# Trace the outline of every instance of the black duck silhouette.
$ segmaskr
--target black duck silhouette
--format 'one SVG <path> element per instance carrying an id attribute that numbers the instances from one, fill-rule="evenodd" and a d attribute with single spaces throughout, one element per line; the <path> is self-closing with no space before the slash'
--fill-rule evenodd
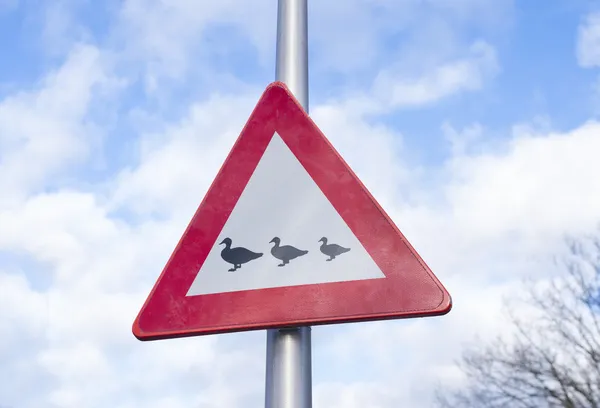
<path id="1" fill-rule="evenodd" d="M 289 245 L 280 246 L 281 239 L 277 237 L 275 237 L 268 243 L 272 243 L 276 244 L 271 248 L 271 254 L 276 258 L 283 262 L 277 266 L 282 267 L 289 263 L 289 261 L 303 255 L 307 254 L 309 252 L 306 250 L 301 250 Z"/>
<path id="2" fill-rule="evenodd" d="M 350 248 L 345 248 L 339 245 L 335 244 L 327 244 L 328 240 L 326 237 L 322 237 L 318 242 L 322 242 L 320 249 L 321 252 L 330 257 L 325 261 L 331 261 L 337 256 L 350 251 Z"/>
<path id="3" fill-rule="evenodd" d="M 235 266 L 227 271 L 232 272 L 240 268 L 242 264 L 246 263 L 255 259 L 259 258 L 264 254 L 260 253 L 256 253 L 242 247 L 237 247 L 231 248 L 232 241 L 230 238 L 226 238 L 218 245 L 225 244 L 225 248 L 221 251 L 221 255 L 222 259 Z"/>

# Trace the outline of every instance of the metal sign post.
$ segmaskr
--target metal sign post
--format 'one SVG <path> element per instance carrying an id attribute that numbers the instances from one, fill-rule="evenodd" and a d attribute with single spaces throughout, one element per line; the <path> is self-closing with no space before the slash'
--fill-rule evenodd
<path id="1" fill-rule="evenodd" d="M 297 328 L 275 329 L 267 330 L 266 373 L 265 408 L 312 408 L 311 330 L 310 326 Z M 276 54 L 276 80 L 283 81 L 308 114 L 308 41 L 307 0 L 278 0 Z"/>
<path id="2" fill-rule="evenodd" d="M 132 325 L 133 334 L 143 341 L 270 328 L 267 332 L 265 408 L 312 408 L 311 325 L 444 315 L 450 311 L 452 304 L 450 295 L 411 245 L 308 115 L 308 49 L 307 0 L 278 0 L 276 55 L 276 80 L 267 86 L 239 136 Z M 297 207 L 297 199 L 310 202 L 312 209 L 288 238 L 302 247 L 279 246 L 279 237 L 273 237 L 273 232 L 285 229 L 289 212 Z M 298 270 L 281 282 L 281 267 L 296 257 L 310 253 L 314 258 L 309 269 Z M 264 191 L 269 188 L 287 192 L 264 201 Z M 245 282 L 233 273 L 243 265 Z M 340 261 L 328 262 L 341 255 Z M 296 327 L 300 322 L 308 327 Z M 268 250 L 267 243 L 275 245 Z"/>

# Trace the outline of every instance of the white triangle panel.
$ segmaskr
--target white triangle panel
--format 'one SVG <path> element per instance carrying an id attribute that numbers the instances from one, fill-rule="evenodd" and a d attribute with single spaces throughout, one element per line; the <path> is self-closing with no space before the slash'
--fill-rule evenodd
<path id="1" fill-rule="evenodd" d="M 279 135 L 275 133 L 242 194 L 224 226 L 218 239 L 187 292 L 187 296 L 199 295 L 277 287 L 379 278 L 386 278 L 349 228 Z M 222 259 L 221 252 L 226 245 L 219 245 L 226 237 L 232 240 L 231 248 L 244 247 L 263 256 L 242 264 L 240 268 L 230 272 L 233 266 Z M 269 242 L 275 237 L 280 237 L 281 246 L 288 245 L 309 252 L 292 260 L 283 266 L 270 252 L 274 244 Z M 327 262 L 328 256 L 320 252 L 321 237 L 326 237 L 329 244 L 338 244 L 351 250 Z"/>

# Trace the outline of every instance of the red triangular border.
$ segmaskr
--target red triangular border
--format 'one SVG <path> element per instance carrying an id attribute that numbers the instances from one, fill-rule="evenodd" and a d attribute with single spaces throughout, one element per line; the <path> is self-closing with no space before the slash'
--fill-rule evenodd
<path id="1" fill-rule="evenodd" d="M 133 325 L 133 333 L 139 340 L 147 340 L 291 326 L 430 316 L 446 314 L 452 308 L 450 295 L 406 239 L 306 113 L 283 83 L 274 81 L 266 89 L 147 299 Z M 386 278 L 262 289 L 186 297 L 187 292 L 255 169 L 276 130 L 383 272 Z"/>

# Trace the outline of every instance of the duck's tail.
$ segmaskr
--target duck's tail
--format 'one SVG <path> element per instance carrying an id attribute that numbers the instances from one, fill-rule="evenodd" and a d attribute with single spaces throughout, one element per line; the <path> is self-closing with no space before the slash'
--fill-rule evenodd
<path id="1" fill-rule="evenodd" d="M 262 257 L 263 255 L 263 253 L 254 253 L 252 257 L 252 259 L 256 259 Z"/>
<path id="2" fill-rule="evenodd" d="M 350 251 L 350 248 L 342 248 L 342 249 L 341 253 L 345 253 Z"/>

